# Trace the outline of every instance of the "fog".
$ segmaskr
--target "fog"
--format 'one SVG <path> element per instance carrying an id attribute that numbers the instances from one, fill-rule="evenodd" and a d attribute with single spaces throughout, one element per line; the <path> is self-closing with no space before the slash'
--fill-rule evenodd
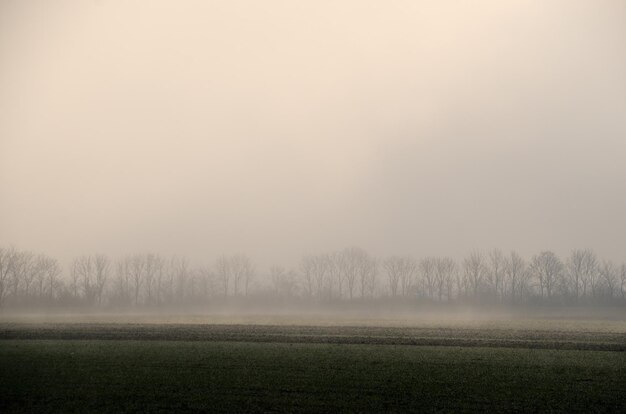
<path id="1" fill-rule="evenodd" d="M 188 256 L 194 263 L 210 263 L 221 254 L 246 253 L 264 270 L 276 262 L 295 267 L 302 256 L 358 245 L 375 255 L 446 255 L 458 258 L 475 249 L 515 249 L 526 257 L 548 248 L 565 257 L 573 248 L 591 247 L 610 260 L 623 261 L 626 244 L 626 163 L 626 3 L 617 0 L 575 1 L 339 1 L 1 1 L 0 6 L 0 245 L 45 252 L 68 264 L 78 255 L 103 253 L 116 257 L 135 252 Z"/>

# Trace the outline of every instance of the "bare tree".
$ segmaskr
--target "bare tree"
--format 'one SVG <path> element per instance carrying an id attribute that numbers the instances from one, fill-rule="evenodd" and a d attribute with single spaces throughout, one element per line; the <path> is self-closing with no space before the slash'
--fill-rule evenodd
<path id="1" fill-rule="evenodd" d="M 318 255 L 313 257 L 313 275 L 315 294 L 318 299 L 322 299 L 329 294 L 324 294 L 328 292 L 329 283 L 328 285 L 329 268 L 330 270 L 328 255 Z"/>
<path id="2" fill-rule="evenodd" d="M 138 254 L 131 257 L 130 262 L 130 269 L 129 267 L 130 275 L 130 283 L 133 294 L 133 303 L 136 307 L 139 303 L 140 295 L 142 287 L 145 281 L 145 275 L 146 265 L 145 261 L 144 256 Z"/>
<path id="3" fill-rule="evenodd" d="M 343 259 L 341 260 L 343 277 L 346 282 L 348 290 L 348 295 L 349 299 L 352 299 L 357 280 L 361 280 L 361 296 L 364 296 L 365 288 L 371 276 L 373 270 L 370 258 L 367 252 L 357 247 L 352 247 L 344 250 L 341 255 Z"/>
<path id="4" fill-rule="evenodd" d="M 244 295 L 248 294 L 250 283 L 254 275 L 254 267 L 251 260 L 248 256 L 241 254 L 230 256 L 223 255 L 218 258 L 215 265 L 215 270 L 218 278 L 220 279 L 224 296 L 228 296 L 229 289 L 232 281 L 233 295 L 237 296 L 240 292 L 240 287 L 243 283 L 243 291 Z"/>
<path id="5" fill-rule="evenodd" d="M 360 288 L 360 294 L 361 298 L 366 297 L 366 292 L 371 292 L 374 288 L 377 271 L 377 264 L 376 259 L 372 257 L 365 251 L 361 251 L 358 256 L 357 264 L 357 270 Z"/>
<path id="6" fill-rule="evenodd" d="M 162 299 L 165 303 L 172 304 L 174 303 L 176 295 L 176 286 L 178 263 L 178 258 L 174 256 L 168 259 L 163 265 L 163 281 L 161 287 L 161 291 L 160 295 Z"/>
<path id="7" fill-rule="evenodd" d="M 567 273 L 570 284 L 573 288 L 573 293 L 576 299 L 580 298 L 581 296 L 586 296 L 588 287 L 593 286 L 593 290 L 595 291 L 598 269 L 598 262 L 595 253 L 589 249 L 577 250 L 572 251 L 566 262 Z"/>
<path id="8" fill-rule="evenodd" d="M 241 254 L 230 257 L 230 268 L 232 272 L 234 283 L 234 287 L 235 295 L 238 294 L 238 287 L 240 283 L 243 283 L 243 290 L 244 296 L 248 295 L 249 286 L 254 274 L 254 267 L 251 260 L 248 256 Z"/>
<path id="9" fill-rule="evenodd" d="M 60 278 L 62 271 L 62 269 L 57 259 L 45 257 L 42 262 L 43 273 L 44 277 L 44 282 L 45 286 L 44 291 L 50 302 L 55 298 L 56 293 L 62 285 Z"/>
<path id="10" fill-rule="evenodd" d="M 306 296 L 312 297 L 314 293 L 314 278 L 315 264 L 315 260 L 313 256 L 304 256 L 302 259 L 300 268 L 303 279 L 303 285 Z"/>
<path id="11" fill-rule="evenodd" d="M 37 298 L 41 301 L 46 301 L 50 302 L 54 297 L 56 291 L 60 285 L 59 277 L 61 273 L 61 269 L 57 260 L 42 254 L 36 256 L 34 267 L 33 265 L 34 279 L 36 286 L 36 292 Z"/>
<path id="12" fill-rule="evenodd" d="M 93 257 L 94 284 L 93 286 L 98 305 L 102 304 L 102 298 L 105 286 L 109 278 L 111 268 L 111 264 L 110 260 L 106 255 L 98 254 Z"/>
<path id="13" fill-rule="evenodd" d="M 468 286 L 471 290 L 474 297 L 478 297 L 487 272 L 487 269 L 484 257 L 481 253 L 474 251 L 463 262 L 464 274 L 468 284 Z"/>
<path id="14" fill-rule="evenodd" d="M 217 258 L 215 265 L 215 270 L 216 274 L 220 281 L 222 286 L 222 290 L 225 297 L 228 296 L 230 280 L 231 276 L 230 261 L 225 255 L 222 255 Z"/>
<path id="15" fill-rule="evenodd" d="M 527 267 L 523 258 L 512 250 L 509 257 L 505 259 L 504 264 L 505 285 L 508 285 L 508 291 L 510 296 L 510 300 L 513 304 L 521 297 L 524 290 L 524 286 L 527 273 Z"/>
<path id="16" fill-rule="evenodd" d="M 552 251 L 544 251 L 537 255 L 534 256 L 531 264 L 531 270 L 533 274 L 538 280 L 540 289 L 541 297 L 547 296 L 548 300 L 552 297 L 555 289 L 558 285 L 563 274 L 564 266 L 559 258 Z"/>
<path id="17" fill-rule="evenodd" d="M 622 299 L 622 300 L 626 300 L 626 264 L 622 264 L 620 268 L 620 291 Z"/>
<path id="18" fill-rule="evenodd" d="M 13 264 L 15 253 L 15 248 L 4 248 L 0 247 L 0 307 L 2 307 L 5 300 L 9 293 L 9 289 L 11 285 L 11 278 Z"/>
<path id="19" fill-rule="evenodd" d="M 86 303 L 91 304 L 95 301 L 96 296 L 95 275 L 95 267 L 91 256 L 86 255 L 77 258 L 73 261 L 71 273 L 72 273 L 72 280 L 79 286 L 82 291 L 82 295 Z"/>
<path id="20" fill-rule="evenodd" d="M 619 280 L 617 267 L 610 261 L 603 261 L 603 262 L 600 268 L 600 274 L 605 290 L 606 294 L 610 300 L 613 298 L 617 292 L 618 287 L 620 282 Z"/>
<path id="21" fill-rule="evenodd" d="M 331 300 L 336 286 L 336 294 L 339 299 L 342 299 L 344 278 L 343 271 L 343 267 L 344 255 L 340 252 L 334 252 L 326 256 L 328 269 L 329 289 L 328 288 L 329 298 Z"/>
<path id="22" fill-rule="evenodd" d="M 452 258 L 435 258 L 435 283 L 437 291 L 438 300 L 441 302 L 445 293 L 449 302 L 452 297 L 452 291 L 454 276 L 456 269 L 456 264 Z"/>
<path id="23" fill-rule="evenodd" d="M 146 294 L 146 303 L 160 303 L 161 299 L 162 287 L 164 276 L 164 270 L 165 262 L 163 258 L 157 254 L 149 254 L 145 256 L 145 286 L 144 290 Z"/>
<path id="24" fill-rule="evenodd" d="M 504 280 L 505 276 L 504 271 L 504 257 L 502 253 L 499 249 L 493 249 L 489 254 L 489 267 L 487 273 L 490 287 L 497 300 L 501 300 L 504 296 Z"/>
<path id="25" fill-rule="evenodd" d="M 422 283 L 424 287 L 424 292 L 428 298 L 434 298 L 434 294 L 436 285 L 436 268 L 437 258 L 431 257 L 426 257 L 420 261 L 419 268 L 421 276 Z"/>
<path id="26" fill-rule="evenodd" d="M 185 298 L 186 294 L 187 286 L 191 273 L 188 259 L 183 256 L 179 257 L 173 257 L 171 261 L 172 267 L 171 271 L 175 274 L 175 282 L 176 288 L 175 295 L 178 303 L 184 303 Z"/>
<path id="27" fill-rule="evenodd" d="M 417 268 L 417 263 L 410 257 L 405 257 L 393 256 L 386 259 L 383 263 L 383 267 L 387 273 L 391 295 L 394 297 L 398 295 L 398 289 L 400 286 L 402 295 L 407 295 L 412 287 Z"/>

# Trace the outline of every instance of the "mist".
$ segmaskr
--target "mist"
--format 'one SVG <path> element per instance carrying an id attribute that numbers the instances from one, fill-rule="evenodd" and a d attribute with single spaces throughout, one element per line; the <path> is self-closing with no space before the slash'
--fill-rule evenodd
<path id="1" fill-rule="evenodd" d="M 394 1 L 383 7 L 375 2 L 250 2 L 154 1 L 2 1 L 0 13 L 0 245 L 47 252 L 68 264 L 77 255 L 100 253 L 120 256 L 133 251 L 185 255 L 202 264 L 219 255 L 245 252 L 265 268 L 278 261 L 295 267 L 301 256 L 358 245 L 378 255 L 402 254 L 463 256 L 474 249 L 517 249 L 526 257 L 548 247 L 565 256 L 573 248 L 591 247 L 612 260 L 622 260 L 626 242 L 625 142 L 626 123 L 626 5 L 618 1 L 497 2 Z"/>
<path id="2" fill-rule="evenodd" d="M 478 412 L 626 412 L 626 0 L 0 0 L 0 412 L 274 412 Z"/>

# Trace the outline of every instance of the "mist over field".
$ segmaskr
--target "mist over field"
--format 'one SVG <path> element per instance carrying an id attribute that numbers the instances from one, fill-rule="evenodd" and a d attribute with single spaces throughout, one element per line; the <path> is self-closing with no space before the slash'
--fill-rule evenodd
<path id="1" fill-rule="evenodd" d="M 17 412 L 626 412 L 626 1 L 617 0 L 475 0 L 301 0 L 0 0 L 0 413 Z"/>
<path id="2" fill-rule="evenodd" d="M 277 263 L 296 268 L 302 256 L 358 246 L 377 256 L 401 255 L 462 257 L 474 250 L 516 250 L 525 258 L 550 248 L 563 258 L 573 249 L 592 248 L 602 257 L 621 263 L 625 258 L 626 169 L 624 165 L 626 122 L 626 7 L 622 1 L 420 1 L 271 2 L 133 1 L 3 1 L 0 11 L 0 245 L 50 254 L 68 268 L 76 256 L 101 253 L 116 257 L 137 253 L 186 256 L 196 264 L 208 265 L 220 254 L 246 253 L 264 270 Z"/>

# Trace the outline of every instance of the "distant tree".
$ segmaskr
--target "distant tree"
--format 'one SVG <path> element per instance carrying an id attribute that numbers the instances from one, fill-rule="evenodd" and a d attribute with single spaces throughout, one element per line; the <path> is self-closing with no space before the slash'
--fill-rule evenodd
<path id="1" fill-rule="evenodd" d="M 374 272 L 374 263 L 366 251 L 357 247 L 352 247 L 343 250 L 341 254 L 342 258 L 341 263 L 343 278 L 346 282 L 347 286 L 349 299 L 352 299 L 357 282 L 360 281 L 361 287 L 361 297 L 365 295 L 366 288 Z"/>
<path id="2" fill-rule="evenodd" d="M 232 284 L 232 293 L 236 296 L 240 294 L 241 285 L 243 285 L 243 294 L 247 295 L 254 273 L 254 267 L 251 260 L 248 256 L 241 254 L 230 256 L 223 255 L 218 258 L 215 265 L 215 272 L 221 283 L 224 296 L 228 296 L 229 289 Z"/>
<path id="3" fill-rule="evenodd" d="M 433 257 L 426 257 L 420 261 L 419 266 L 419 270 L 423 287 L 423 293 L 429 298 L 434 298 L 434 294 L 436 286 L 436 274 L 437 258 Z"/>
<path id="4" fill-rule="evenodd" d="M 241 254 L 237 254 L 230 258 L 231 265 L 230 265 L 235 283 L 234 286 L 235 294 L 238 294 L 238 286 L 243 283 L 243 292 L 244 296 L 248 296 L 249 287 L 254 275 L 254 267 L 251 260 L 248 256 Z"/>
<path id="5" fill-rule="evenodd" d="M 447 296 L 447 300 L 450 301 L 452 297 L 452 290 L 455 271 L 456 273 L 456 264 L 453 259 L 444 257 L 435 259 L 435 277 L 438 300 L 441 302 L 445 293 Z"/>
<path id="6" fill-rule="evenodd" d="M 626 300 L 626 264 L 622 264 L 620 268 L 620 291 L 622 300 Z"/>
<path id="7" fill-rule="evenodd" d="M 146 263 L 144 255 L 136 254 L 131 257 L 130 266 L 130 281 L 131 287 L 133 294 L 133 303 L 136 307 L 139 303 L 140 295 L 142 287 L 145 282 Z"/>
<path id="8" fill-rule="evenodd" d="M 386 259 L 383 263 L 383 268 L 387 274 L 391 296 L 394 297 L 398 295 L 398 288 L 401 288 L 401 294 L 404 296 L 408 294 L 413 286 L 413 284 L 417 269 L 417 262 L 412 258 L 407 256 L 403 257 L 393 256 Z"/>
<path id="9" fill-rule="evenodd" d="M 303 286 L 305 294 L 310 297 L 313 296 L 313 287 L 314 283 L 313 281 L 314 275 L 315 261 L 313 256 L 304 256 L 302 259 L 300 268 L 303 279 Z"/>
<path id="10" fill-rule="evenodd" d="M 328 255 L 324 254 L 321 255 L 313 256 L 313 278 L 314 282 L 315 296 L 319 299 L 329 296 L 328 292 L 329 288 L 329 279 L 330 261 Z"/>
<path id="11" fill-rule="evenodd" d="M 336 294 L 337 298 L 341 299 L 343 294 L 344 272 L 344 257 L 343 252 L 338 251 L 325 256 L 327 261 L 329 286 L 328 287 L 328 298 L 331 299 Z"/>
<path id="12" fill-rule="evenodd" d="M 537 279 L 539 284 L 541 297 L 545 296 L 549 299 L 551 299 L 563 276 L 564 266 L 559 258 L 552 251 L 544 251 L 537 255 L 534 256 L 531 264 L 531 270 L 533 274 Z"/>
<path id="13" fill-rule="evenodd" d="M 387 275 L 389 285 L 390 293 L 392 297 L 396 297 L 398 292 L 399 283 L 401 275 L 401 268 L 402 258 L 395 256 L 393 256 L 386 259 L 383 263 L 383 267 Z"/>
<path id="14" fill-rule="evenodd" d="M 95 291 L 96 300 L 99 305 L 103 303 L 103 292 L 105 291 L 105 287 L 110 275 L 111 267 L 111 261 L 107 256 L 102 254 L 97 255 L 93 256 L 93 268 L 94 274 L 93 287 Z"/>
<path id="15" fill-rule="evenodd" d="M 365 251 L 361 250 L 357 257 L 357 268 L 358 280 L 360 288 L 360 297 L 365 298 L 368 293 L 366 292 L 373 292 L 377 271 L 377 262 L 375 258 L 371 256 Z"/>
<path id="16" fill-rule="evenodd" d="M 569 283 L 572 288 L 574 297 L 577 299 L 587 295 L 587 288 L 592 285 L 594 291 L 595 289 L 599 266 L 595 253 L 589 249 L 584 250 L 573 250 L 568 258 L 566 262 L 567 275 L 569 280 Z"/>
<path id="17" fill-rule="evenodd" d="M 127 256 L 117 262 L 116 271 L 116 285 L 115 287 L 117 299 L 120 304 L 128 305 L 131 301 L 130 274 L 131 260 L 131 256 Z"/>
<path id="18" fill-rule="evenodd" d="M 229 259 L 224 255 L 222 255 L 217 258 L 215 265 L 215 272 L 221 283 L 223 294 L 225 297 L 228 296 L 230 280 L 231 276 L 230 263 Z"/>
<path id="19" fill-rule="evenodd" d="M 464 259 L 463 264 L 464 275 L 467 281 L 467 285 L 471 290 L 472 296 L 477 297 L 479 294 L 487 273 L 487 266 L 483 255 L 479 251 L 475 251 L 470 254 L 470 256 Z"/>
<path id="20" fill-rule="evenodd" d="M 617 267 L 610 261 L 603 261 L 603 262 L 600 268 L 600 273 L 607 297 L 611 299 L 615 296 L 619 288 L 620 284 L 619 276 Z"/>
<path id="21" fill-rule="evenodd" d="M 0 247 L 0 307 L 2 307 L 9 293 L 11 282 L 12 269 L 14 261 L 15 252 L 15 248 L 4 248 Z"/>
<path id="22" fill-rule="evenodd" d="M 41 303 L 46 302 L 50 303 L 55 296 L 56 292 L 61 285 L 59 278 L 61 274 L 61 268 L 57 260 L 42 254 L 37 255 L 33 269 L 35 275 L 36 293 L 37 298 Z"/>
<path id="23" fill-rule="evenodd" d="M 79 297 L 76 290 L 77 286 L 82 292 L 82 297 L 86 304 L 93 304 L 95 301 L 97 290 L 95 280 L 95 269 L 93 257 L 86 255 L 77 258 L 73 261 L 71 270 L 74 287 L 74 296 Z"/>
<path id="24" fill-rule="evenodd" d="M 521 296 L 524 290 L 527 273 L 527 267 L 525 261 L 520 255 L 513 251 L 509 255 L 504 262 L 504 271 L 505 279 L 504 286 L 508 285 L 508 290 L 511 303 L 515 303 Z"/>
<path id="25" fill-rule="evenodd" d="M 488 253 L 489 261 L 487 275 L 491 292 L 497 300 L 501 300 L 504 296 L 505 286 L 504 285 L 505 274 L 504 270 L 505 260 L 504 256 L 499 249 L 494 249 Z"/>
<path id="26" fill-rule="evenodd" d="M 172 257 L 171 264 L 172 268 L 169 270 L 174 273 L 175 281 L 175 295 L 176 299 L 180 304 L 184 303 L 188 286 L 187 286 L 191 273 L 189 261 L 186 257 L 182 256 L 178 257 Z"/>

